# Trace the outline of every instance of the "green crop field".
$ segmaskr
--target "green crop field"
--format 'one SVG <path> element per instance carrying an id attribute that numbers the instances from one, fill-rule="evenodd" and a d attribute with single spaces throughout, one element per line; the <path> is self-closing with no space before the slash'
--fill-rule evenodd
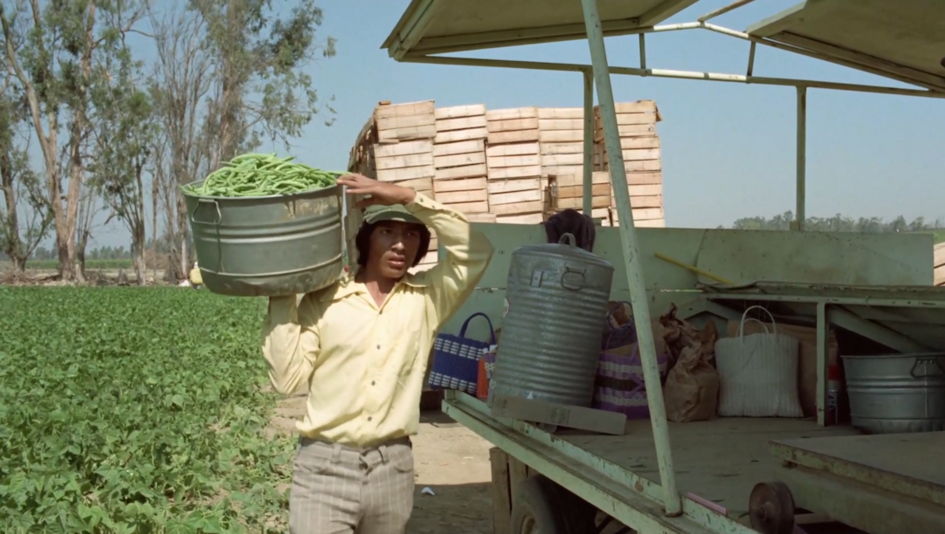
<path id="1" fill-rule="evenodd" d="M 40 532 L 65 533 L 219 533 L 287 531 L 287 483 L 290 479 L 293 445 L 288 437 L 267 438 L 266 426 L 277 398 L 266 392 L 266 364 L 258 350 L 265 300 L 219 297 L 203 291 L 185 291 L 174 288 L 0 288 L 0 418 L 0 533 L 9 534 Z"/>

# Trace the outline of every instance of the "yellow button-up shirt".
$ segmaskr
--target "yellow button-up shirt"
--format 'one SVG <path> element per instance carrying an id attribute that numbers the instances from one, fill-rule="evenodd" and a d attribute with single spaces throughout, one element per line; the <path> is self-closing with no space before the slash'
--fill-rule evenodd
<path id="1" fill-rule="evenodd" d="M 264 329 L 263 354 L 268 363 L 271 382 L 278 392 L 288 394 L 308 388 L 306 415 L 296 426 L 303 436 L 353 446 L 367 446 L 415 434 L 419 425 L 419 406 L 428 359 L 437 332 L 474 290 L 492 257 L 493 247 L 483 233 L 472 230 L 464 215 L 418 193 L 414 201 L 406 205 L 407 209 L 434 231 L 447 255 L 432 268 L 415 275 L 409 274 L 396 285 L 382 306 L 378 307 L 364 285 L 355 281 L 353 274 L 325 289 L 299 297 L 291 296 L 270 298 Z"/>

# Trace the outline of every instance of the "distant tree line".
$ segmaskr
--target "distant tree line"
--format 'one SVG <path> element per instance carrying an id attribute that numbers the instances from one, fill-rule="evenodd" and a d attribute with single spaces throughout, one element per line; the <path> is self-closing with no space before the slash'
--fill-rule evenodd
<path id="1" fill-rule="evenodd" d="M 807 217 L 805 221 L 805 229 L 812 231 L 849 232 L 871 233 L 894 232 L 934 232 L 945 229 L 945 221 L 938 219 L 933 222 L 929 222 L 923 217 L 918 217 L 909 222 L 901 215 L 888 222 L 879 217 L 868 217 L 853 218 L 838 214 L 832 217 Z M 758 216 L 737 219 L 732 225 L 731 229 L 758 230 L 788 230 L 795 219 L 793 211 L 787 211 L 769 218 Z"/>

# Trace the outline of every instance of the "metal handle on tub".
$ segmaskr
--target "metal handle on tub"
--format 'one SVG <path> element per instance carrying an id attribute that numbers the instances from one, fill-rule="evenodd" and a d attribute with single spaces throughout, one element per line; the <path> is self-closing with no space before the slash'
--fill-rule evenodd
<path id="1" fill-rule="evenodd" d="M 579 269 L 566 266 L 561 278 L 561 286 L 566 289 L 571 290 L 580 290 L 585 286 L 586 278 L 585 280 L 586 269 Z"/>
<path id="2" fill-rule="evenodd" d="M 218 226 L 222 221 L 222 214 L 219 205 L 216 200 L 200 198 L 196 207 L 190 215 L 191 224 L 202 224 L 214 226 Z M 213 222 L 198 221 L 194 218 L 200 206 L 206 204 L 211 204 L 215 207 L 217 219 Z"/>
<path id="3" fill-rule="evenodd" d="M 939 358 L 925 358 L 919 357 L 913 366 L 910 374 L 915 378 L 922 378 L 938 376 L 942 376 L 945 372 L 940 362 Z M 921 363 L 925 364 L 923 367 L 924 372 L 921 374 L 917 374 L 917 369 Z M 934 365 L 935 370 L 930 370 L 930 364 Z"/>

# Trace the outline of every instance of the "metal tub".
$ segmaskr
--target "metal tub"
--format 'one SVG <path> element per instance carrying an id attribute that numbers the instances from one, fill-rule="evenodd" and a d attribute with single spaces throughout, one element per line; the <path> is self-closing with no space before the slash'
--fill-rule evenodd
<path id="1" fill-rule="evenodd" d="M 853 426 L 870 433 L 901 433 L 935 431 L 945 430 L 945 353 L 922 353 L 869 356 L 842 356 L 845 372 Z"/>
<path id="2" fill-rule="evenodd" d="M 197 259 L 204 284 L 211 292 L 232 296 L 285 296 L 318 290 L 334 283 L 343 274 L 342 187 L 337 185 L 329 188 L 297 194 L 242 198 L 198 197 L 184 192 Z"/>

